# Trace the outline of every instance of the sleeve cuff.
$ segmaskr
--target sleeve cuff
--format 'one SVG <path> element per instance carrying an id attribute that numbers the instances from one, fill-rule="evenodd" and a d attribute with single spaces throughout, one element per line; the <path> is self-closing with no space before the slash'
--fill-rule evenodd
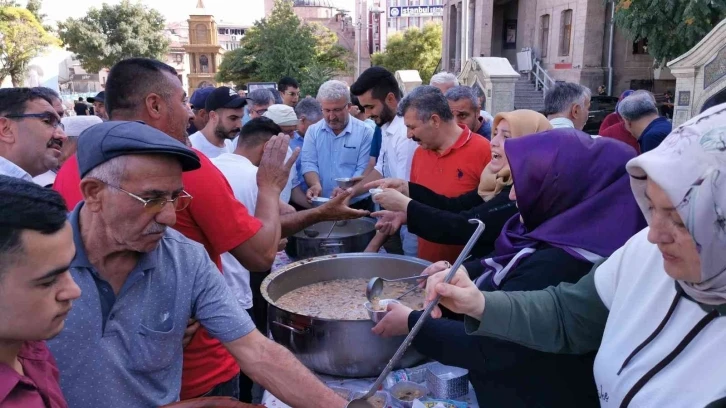
<path id="1" fill-rule="evenodd" d="M 508 331 L 511 318 L 511 302 L 508 296 L 505 292 L 498 291 L 496 292 L 484 292 L 485 296 L 485 309 L 483 314 L 478 320 L 467 316 L 465 318 L 465 329 L 467 334 L 482 336 L 504 337 Z"/>
<path id="2" fill-rule="evenodd" d="M 422 315 L 423 311 L 418 311 L 414 310 L 410 314 L 409 313 L 407 325 L 408 323 L 408 330 L 410 331 L 416 323 L 420 317 Z"/>

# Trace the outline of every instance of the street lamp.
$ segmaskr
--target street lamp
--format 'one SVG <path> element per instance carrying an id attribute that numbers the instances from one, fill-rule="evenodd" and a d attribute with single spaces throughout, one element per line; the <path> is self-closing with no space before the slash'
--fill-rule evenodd
<path id="1" fill-rule="evenodd" d="M 361 19 L 361 15 L 359 13 L 357 25 L 358 29 L 358 37 L 357 58 L 356 79 L 360 76 L 361 70 L 361 57 L 362 35 L 362 30 L 363 24 Z M 383 14 L 386 11 L 376 6 L 369 9 L 370 12 L 377 15 Z M 375 27 L 371 24 L 366 24 L 366 29 L 369 29 Z"/>

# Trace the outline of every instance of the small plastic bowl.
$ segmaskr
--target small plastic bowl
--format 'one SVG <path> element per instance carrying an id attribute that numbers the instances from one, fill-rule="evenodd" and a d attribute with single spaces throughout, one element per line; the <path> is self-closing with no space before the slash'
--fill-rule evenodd
<path id="1" fill-rule="evenodd" d="M 356 183 L 350 178 L 336 178 L 335 180 L 337 184 L 337 186 L 341 188 L 342 189 L 346 189 L 352 187 Z"/>
<path id="2" fill-rule="evenodd" d="M 317 207 L 321 206 L 331 200 L 329 198 L 321 197 L 316 197 L 311 200 L 312 204 L 313 207 Z"/>
<path id="3" fill-rule="evenodd" d="M 392 405 L 392 396 L 388 392 L 382 391 L 377 391 L 374 395 L 367 400 L 373 407 L 380 408 L 384 408 L 388 407 Z M 352 399 L 359 398 L 357 397 L 366 393 L 364 392 L 358 392 L 356 393 L 352 393 Z"/>
<path id="4" fill-rule="evenodd" d="M 388 391 L 390 393 L 392 400 L 404 408 L 412 408 L 414 399 L 420 399 L 428 395 L 429 391 L 426 386 L 408 381 L 403 381 L 397 383 L 391 387 Z"/>
<path id="5" fill-rule="evenodd" d="M 370 319 L 375 323 L 379 323 L 388 312 L 386 309 L 388 304 L 393 303 L 400 304 L 400 302 L 396 300 L 392 299 L 380 299 L 379 304 L 383 310 L 373 310 L 371 303 L 367 301 L 364 304 L 367 311 Z"/>
<path id="6" fill-rule="evenodd" d="M 378 188 L 374 188 L 369 190 L 369 194 L 372 196 L 374 196 L 384 191 L 383 190 L 383 189 Z"/>

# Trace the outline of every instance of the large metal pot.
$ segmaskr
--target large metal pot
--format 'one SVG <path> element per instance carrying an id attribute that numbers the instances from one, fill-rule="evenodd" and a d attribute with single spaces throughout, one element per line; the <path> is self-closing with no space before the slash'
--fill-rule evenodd
<path id="1" fill-rule="evenodd" d="M 285 251 L 293 259 L 302 259 L 326 255 L 357 252 L 363 252 L 375 234 L 375 220 L 371 218 L 361 218 L 353 220 L 338 221 L 332 231 L 333 221 L 320 222 L 288 237 L 288 242 Z M 304 231 L 314 231 L 318 234 L 314 238 L 306 235 Z"/>
<path id="2" fill-rule="evenodd" d="M 289 349 L 304 365 L 316 372 L 330 375 L 348 377 L 370 377 L 379 375 L 402 342 L 405 337 L 383 338 L 372 333 L 373 322 L 369 320 L 334 320 L 305 316 L 276 307 L 275 301 L 283 295 L 297 288 L 318 282 L 342 278 L 370 278 L 376 276 L 390 278 L 413 276 L 422 272 L 430 263 L 420 259 L 396 255 L 372 253 L 356 253 L 326 256 L 296 262 L 274 272 L 264 280 L 261 286 L 262 294 L 269 303 L 268 326 L 273 339 Z M 422 356 L 410 347 L 396 368 L 405 368 L 413 366 L 422 360 Z"/>

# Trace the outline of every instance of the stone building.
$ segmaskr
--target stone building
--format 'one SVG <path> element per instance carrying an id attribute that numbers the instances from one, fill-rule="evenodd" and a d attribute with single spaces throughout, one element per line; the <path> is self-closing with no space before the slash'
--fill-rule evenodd
<path id="1" fill-rule="evenodd" d="M 217 24 L 214 17 L 205 10 L 202 0 L 198 0 L 196 11 L 188 18 L 189 39 L 189 43 L 183 47 L 189 59 L 188 90 L 188 95 L 192 95 L 195 89 L 210 85 L 214 86 L 218 86 L 215 77 L 218 68 L 221 61 L 221 56 L 223 49 L 219 44 Z"/>
<path id="2" fill-rule="evenodd" d="M 442 69 L 458 73 L 470 57 L 505 57 L 517 70 L 517 52 L 529 47 L 553 79 L 580 83 L 594 90 L 608 82 L 608 62 L 611 49 L 610 33 L 611 9 L 613 3 L 602 0 L 446 0 L 444 11 L 444 35 L 442 47 Z M 623 31 L 615 27 L 612 39 L 612 53 L 613 95 L 627 89 L 648 89 L 658 94 L 674 87 L 676 79 L 666 70 L 654 70 L 653 58 L 647 52 L 647 41 L 635 43 L 628 39 Z"/>

